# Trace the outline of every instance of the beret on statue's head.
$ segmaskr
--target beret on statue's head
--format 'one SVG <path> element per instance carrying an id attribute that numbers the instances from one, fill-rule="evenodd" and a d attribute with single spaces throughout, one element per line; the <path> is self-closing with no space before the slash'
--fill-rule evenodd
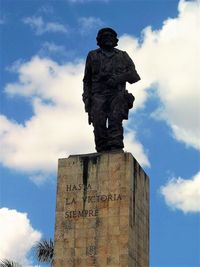
<path id="1" fill-rule="evenodd" d="M 117 37 L 117 32 L 111 28 L 107 27 L 108 28 L 103 28 L 98 31 L 96 39 L 97 41 L 97 45 L 100 45 L 100 41 L 102 36 L 105 32 L 109 32 L 113 35 L 116 40 L 116 47 L 117 45 L 118 40 Z"/>

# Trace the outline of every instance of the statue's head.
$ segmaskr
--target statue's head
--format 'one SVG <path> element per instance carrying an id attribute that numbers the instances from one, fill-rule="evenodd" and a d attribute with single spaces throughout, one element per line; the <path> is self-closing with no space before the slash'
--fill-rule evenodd
<path id="1" fill-rule="evenodd" d="M 113 48 L 117 46 L 118 41 L 117 37 L 117 33 L 111 28 L 103 28 L 99 30 L 97 34 L 96 41 L 97 39 L 97 45 L 102 48 Z"/>

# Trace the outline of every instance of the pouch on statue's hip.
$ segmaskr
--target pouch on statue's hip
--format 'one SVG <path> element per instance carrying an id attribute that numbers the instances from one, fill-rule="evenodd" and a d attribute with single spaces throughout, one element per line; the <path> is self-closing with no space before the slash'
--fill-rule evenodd
<path id="1" fill-rule="evenodd" d="M 135 98 L 133 95 L 126 90 L 125 91 L 125 98 L 127 102 L 129 110 L 130 109 L 134 106 L 133 105 Z"/>
<path id="2" fill-rule="evenodd" d="M 133 107 L 133 103 L 135 99 L 135 97 L 130 93 L 126 90 L 125 89 L 124 96 L 124 105 L 122 109 L 122 115 L 121 113 L 123 120 L 128 120 L 129 109 L 130 109 Z"/>

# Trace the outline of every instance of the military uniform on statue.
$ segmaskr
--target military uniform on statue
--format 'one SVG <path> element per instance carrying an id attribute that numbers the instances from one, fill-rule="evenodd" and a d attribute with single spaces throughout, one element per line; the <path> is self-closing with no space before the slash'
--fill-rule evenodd
<path id="1" fill-rule="evenodd" d="M 120 50 L 115 48 L 118 41 L 116 32 L 110 28 L 102 28 L 97 35 L 97 43 L 100 48 L 89 52 L 86 62 L 84 78 L 83 80 L 84 84 L 83 100 L 85 104 L 85 109 L 89 117 L 89 124 L 93 123 L 96 148 L 97 152 L 108 151 L 110 150 L 123 149 L 124 146 L 123 141 L 123 130 L 122 123 L 123 119 L 128 119 L 128 112 L 131 107 L 132 109 L 134 98 L 126 89 L 126 82 L 134 83 L 140 80 L 140 78 L 136 70 L 133 62 L 126 52 Z"/>

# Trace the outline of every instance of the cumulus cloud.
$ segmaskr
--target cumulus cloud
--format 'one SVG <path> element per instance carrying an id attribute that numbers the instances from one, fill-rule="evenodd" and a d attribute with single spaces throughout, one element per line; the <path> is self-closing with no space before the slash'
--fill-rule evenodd
<path id="1" fill-rule="evenodd" d="M 37 178 L 39 173 L 55 170 L 57 157 L 65 157 L 69 154 L 84 153 L 90 152 L 94 149 L 92 129 L 87 124 L 81 99 L 84 62 L 68 62 L 64 64 L 59 64 L 52 60 L 36 56 L 27 62 L 20 62 L 12 69 L 19 74 L 19 82 L 7 84 L 5 90 L 8 95 L 19 95 L 30 98 L 33 110 L 33 116 L 23 123 L 17 123 L 1 114 L 0 121 L 1 126 L 0 135 L 0 143 L 2 151 L 0 158 L 1 162 L 6 166 L 26 171 L 37 171 Z M 179 1 L 179 17 L 167 19 L 160 30 L 155 31 L 148 27 L 144 31 L 142 40 L 126 35 L 120 36 L 119 48 L 127 51 L 134 61 L 142 81 L 128 87 L 134 94 L 136 98 L 134 112 L 146 105 L 150 89 L 154 88 L 157 96 L 160 100 L 161 106 L 153 114 L 154 118 L 165 120 L 172 130 L 174 137 L 178 140 L 197 149 L 199 148 L 199 109 L 198 105 L 199 93 L 199 82 L 197 78 L 200 71 L 198 63 L 200 59 L 197 50 L 200 45 L 200 39 L 198 33 L 200 27 L 198 18 L 199 12 L 197 2 Z M 149 164 L 143 148 L 135 138 L 136 134 L 133 131 L 132 136 L 128 135 L 125 136 L 126 149 L 131 152 L 131 149 L 138 151 L 137 159 L 142 165 Z"/>
<path id="2" fill-rule="evenodd" d="M 55 32 L 62 33 L 68 33 L 68 30 L 66 26 L 57 22 L 44 22 L 43 18 L 40 16 L 34 17 L 34 16 L 32 17 L 27 17 L 23 19 L 23 22 L 28 25 L 35 31 L 36 35 L 41 35 L 47 32 L 52 32 L 57 33 Z"/>
<path id="3" fill-rule="evenodd" d="M 148 99 L 148 90 L 153 87 L 157 89 L 156 93 L 160 100 L 161 106 L 151 115 L 157 119 L 165 120 L 172 130 L 174 138 L 196 149 L 200 149 L 199 137 L 200 139 L 200 109 L 199 105 L 200 95 L 200 82 L 198 76 L 200 72 L 200 67 L 198 63 L 200 60 L 199 46 L 200 48 L 200 35 L 199 31 L 200 27 L 200 10 L 198 1 L 180 1 L 178 8 L 179 14 L 177 18 L 170 18 L 165 21 L 161 29 L 155 31 L 150 27 L 145 28 L 142 37 L 142 41 L 131 36 L 125 35 L 120 38 L 120 47 L 129 52 L 135 62 L 142 79 L 141 82 L 135 85 L 136 106 L 142 107 Z"/>
<path id="4" fill-rule="evenodd" d="M 164 197 L 167 204 L 168 205 L 173 209 L 178 209 L 184 212 L 184 213 L 193 212 L 200 212 L 200 172 L 197 173 L 197 174 L 190 179 L 184 179 L 180 177 L 171 179 L 166 185 L 161 187 L 161 193 Z"/>
<path id="5" fill-rule="evenodd" d="M 128 148 L 128 152 L 132 151 L 134 156 L 139 162 L 140 163 L 144 166 L 146 166 L 150 167 L 150 163 L 147 156 L 144 152 L 144 149 L 142 145 L 138 140 L 136 136 L 136 132 L 132 129 L 128 129 L 127 133 L 125 134 L 124 145 L 125 143 L 125 148 Z"/>
<path id="6" fill-rule="evenodd" d="M 0 238 L 1 242 L 0 253 L 0 259 L 7 259 L 18 262 L 26 267 L 31 266 L 31 261 L 27 258 L 27 254 L 35 243 L 39 241 L 41 237 L 41 233 L 33 228 L 28 218 L 26 213 L 22 213 L 12 209 L 4 208 L 0 208 Z"/>
<path id="7" fill-rule="evenodd" d="M 2 149 L 7 155 L 3 154 L 1 159 L 5 165 L 18 169 L 29 170 L 40 170 L 51 171 L 55 169 L 57 157 L 66 157 L 70 153 L 79 153 L 83 151 L 89 152 L 92 147 L 93 138 L 87 126 L 86 119 L 81 101 L 81 82 L 82 78 L 83 64 L 74 64 L 59 65 L 55 62 L 44 58 L 35 57 L 31 61 L 21 65 L 19 69 L 20 80 L 19 83 L 7 85 L 6 90 L 10 95 L 17 94 L 32 98 L 33 112 L 33 116 L 23 124 L 14 123 L 1 115 L 1 124 L 3 131 L 1 132 L 2 142 Z M 10 159 L 11 154 L 14 155 Z M 21 141 L 19 145 L 19 138 Z"/>
<path id="8" fill-rule="evenodd" d="M 45 42 L 43 45 L 43 47 L 51 52 L 56 53 L 65 53 L 66 51 L 64 46 L 55 44 L 56 43 L 50 42 Z"/>
<path id="9" fill-rule="evenodd" d="M 81 34 L 87 34 L 91 31 L 89 30 L 96 29 L 104 25 L 103 21 L 99 18 L 94 17 L 90 16 L 91 17 L 80 17 L 78 21 L 80 26 L 80 30 Z"/>
<path id="10" fill-rule="evenodd" d="M 45 5 L 40 7 L 38 11 L 39 12 L 40 12 L 44 14 L 53 14 L 54 13 L 54 9 L 51 5 L 47 4 L 45 4 Z"/>
<path id="11" fill-rule="evenodd" d="M 67 52 L 64 46 L 62 45 L 58 45 L 53 42 L 44 42 L 41 49 L 40 48 L 39 55 L 45 56 L 52 55 L 58 55 L 63 56 L 67 55 Z"/>
<path id="12" fill-rule="evenodd" d="M 57 158 L 66 157 L 71 154 L 89 153 L 94 150 L 93 131 L 91 127 L 87 125 L 87 116 L 84 109 L 81 97 L 82 93 L 82 81 L 84 62 L 68 63 L 61 65 L 50 59 L 42 58 L 35 56 L 29 62 L 18 64 L 14 69 L 19 73 L 19 82 L 8 84 L 5 89 L 10 96 L 20 95 L 31 99 L 33 110 L 33 116 L 22 124 L 10 120 L 1 114 L 0 119 L 0 144 L 2 152 L 0 156 L 0 160 L 5 166 L 19 170 L 31 172 L 38 172 L 30 177 L 37 183 L 41 183 L 44 172 L 50 172 L 55 170 L 57 165 Z M 141 145 L 136 145 L 139 142 L 133 137 L 128 137 L 127 148 L 130 152 L 132 148 L 131 144 L 135 144 L 138 152 L 136 156 L 140 163 L 144 165 L 148 162 Z"/>

